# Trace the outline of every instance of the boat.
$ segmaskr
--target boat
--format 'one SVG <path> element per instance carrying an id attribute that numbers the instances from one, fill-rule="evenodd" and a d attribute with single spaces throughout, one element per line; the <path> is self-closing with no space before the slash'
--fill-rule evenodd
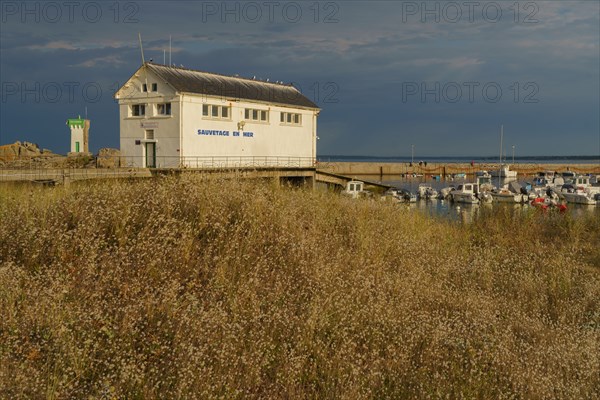
<path id="1" fill-rule="evenodd" d="M 409 203 L 415 203 L 417 200 L 417 196 L 413 193 L 407 189 L 400 189 L 398 193 L 399 197 L 399 198 L 402 202 Z"/>
<path id="2" fill-rule="evenodd" d="M 539 171 L 536 175 L 536 177 L 542 178 L 546 178 L 548 180 L 552 180 L 557 174 L 553 171 Z"/>
<path id="3" fill-rule="evenodd" d="M 559 188 L 565 184 L 565 179 L 561 176 L 543 177 L 545 176 L 536 176 L 533 181 L 533 188 L 542 188 L 544 189 L 549 187 L 552 188 Z"/>
<path id="4" fill-rule="evenodd" d="M 508 188 L 508 185 L 505 186 L 498 190 L 492 193 L 495 202 L 512 203 L 519 203 L 523 200 L 523 195 L 519 193 L 515 193 Z"/>
<path id="5" fill-rule="evenodd" d="M 567 202 L 572 203 L 590 205 L 594 205 L 598 203 L 598 196 L 600 193 L 600 187 L 594 186 L 591 184 L 589 176 L 581 175 L 583 176 L 577 176 L 573 184 L 566 184 L 561 187 L 560 194 Z"/>
<path id="6" fill-rule="evenodd" d="M 468 204 L 479 204 L 478 191 L 478 185 L 471 183 L 466 183 L 464 184 L 460 184 L 455 190 L 450 193 L 451 197 L 454 202 Z"/>
<path id="7" fill-rule="evenodd" d="M 364 182 L 360 181 L 353 180 L 348 182 L 347 182 L 345 190 L 342 191 L 342 194 L 353 198 L 368 197 L 372 195 L 372 193 L 368 191 L 364 190 Z"/>
<path id="8" fill-rule="evenodd" d="M 492 183 L 492 176 L 486 171 L 479 171 L 476 175 L 476 182 L 479 186 L 479 190 L 482 192 L 493 191 L 494 187 Z"/>
<path id="9" fill-rule="evenodd" d="M 563 193 L 564 198 L 567 202 L 572 203 L 588 205 L 596 205 L 598 202 L 596 195 L 587 191 L 577 191 L 573 193 Z"/>
<path id="10" fill-rule="evenodd" d="M 383 193 L 383 199 L 385 200 L 390 199 L 395 202 L 404 202 L 403 193 L 402 194 L 402 189 L 396 187 L 392 187 L 387 190 Z"/>
<path id="11" fill-rule="evenodd" d="M 509 165 L 503 165 L 497 170 L 492 170 L 490 173 L 492 177 L 507 178 L 516 178 L 517 176 L 517 171 L 510 170 L 510 169 Z"/>
<path id="12" fill-rule="evenodd" d="M 499 170 L 491 170 L 491 176 L 494 177 L 503 178 L 516 179 L 517 175 L 517 171 L 511 171 L 508 165 L 503 165 L 503 125 L 501 125 L 500 144 Z M 513 154 L 513 162 L 514 160 L 514 152 Z"/>
<path id="13" fill-rule="evenodd" d="M 451 185 L 451 186 L 443 188 L 439 191 L 438 195 L 438 199 L 442 200 L 451 199 L 451 193 L 455 190 L 456 190 L 455 186 Z"/>
<path id="14" fill-rule="evenodd" d="M 492 183 L 491 175 L 486 171 L 481 171 L 476 174 L 476 182 L 478 189 L 477 195 L 481 203 L 489 203 L 493 202 L 492 192 L 495 188 Z"/>
<path id="15" fill-rule="evenodd" d="M 584 175 L 580 175 L 575 178 L 573 185 L 579 190 L 583 190 L 588 189 L 593 193 L 600 193 L 600 187 L 592 184 L 592 180 L 590 176 Z"/>
<path id="16" fill-rule="evenodd" d="M 594 205 L 598 204 L 598 198 L 600 194 L 595 192 L 589 188 L 575 187 L 569 184 L 565 184 L 560 192 L 560 196 L 565 200 L 570 203 L 582 204 L 587 205 Z"/>
<path id="17" fill-rule="evenodd" d="M 438 193 L 431 185 L 425 184 L 420 184 L 417 191 L 417 194 L 420 200 L 429 200 L 436 199 L 438 195 Z"/>
<path id="18" fill-rule="evenodd" d="M 575 172 L 571 171 L 564 171 L 566 172 L 562 172 L 561 175 L 565 181 L 568 180 L 572 181 L 576 178 L 577 174 Z"/>
<path id="19" fill-rule="evenodd" d="M 554 210 L 558 210 L 560 212 L 565 212 L 567 209 L 567 205 L 559 203 L 556 199 L 547 198 L 543 198 L 539 197 L 539 198 L 534 199 L 529 203 L 534 207 L 545 211 L 550 209 Z"/>

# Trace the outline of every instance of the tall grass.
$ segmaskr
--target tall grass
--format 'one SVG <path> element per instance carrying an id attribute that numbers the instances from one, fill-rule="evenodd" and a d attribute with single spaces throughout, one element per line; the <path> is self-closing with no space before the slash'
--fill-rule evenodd
<path id="1" fill-rule="evenodd" d="M 600 397 L 600 225 L 594 217 L 575 219 L 563 215 L 494 213 L 467 225 L 439 221 L 384 202 L 348 200 L 330 193 L 278 188 L 267 183 L 203 180 L 196 177 L 169 177 L 146 181 L 89 183 L 68 188 L 0 187 L 0 398 L 126 398 L 130 399 L 249 398 L 370 398 L 595 399 Z"/>

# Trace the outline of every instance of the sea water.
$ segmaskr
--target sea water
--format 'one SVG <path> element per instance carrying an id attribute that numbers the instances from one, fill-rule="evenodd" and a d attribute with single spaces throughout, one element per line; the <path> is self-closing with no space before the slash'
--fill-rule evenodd
<path id="1" fill-rule="evenodd" d="M 474 205 L 457 203 L 447 200 L 419 200 L 415 203 L 398 205 L 435 217 L 448 218 L 452 220 L 469 223 L 479 216 L 491 211 L 511 209 L 516 213 L 527 212 L 533 207 L 528 204 L 497 203 Z M 408 189 L 413 193 L 417 193 L 418 186 L 424 183 L 430 185 L 439 192 L 443 188 L 473 182 L 474 178 L 439 180 L 435 180 L 428 177 L 421 177 L 415 178 L 398 175 L 384 175 L 380 181 L 379 176 L 367 175 L 357 175 L 354 179 L 380 183 L 391 186 Z M 600 220 L 600 205 L 585 205 L 568 203 L 567 210 L 573 216 L 577 217 L 592 214 Z M 492 178 L 493 185 L 500 188 L 505 184 L 515 180 L 507 179 Z M 532 176 L 525 176 L 517 180 L 523 187 L 526 182 L 534 180 Z"/>

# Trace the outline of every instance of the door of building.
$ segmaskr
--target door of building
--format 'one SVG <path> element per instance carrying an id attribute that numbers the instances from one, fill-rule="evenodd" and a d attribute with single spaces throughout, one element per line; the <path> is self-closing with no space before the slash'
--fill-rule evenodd
<path id="1" fill-rule="evenodd" d="M 156 143 L 152 142 L 146 142 L 145 145 L 146 160 L 145 167 L 148 168 L 155 168 L 156 166 Z"/>

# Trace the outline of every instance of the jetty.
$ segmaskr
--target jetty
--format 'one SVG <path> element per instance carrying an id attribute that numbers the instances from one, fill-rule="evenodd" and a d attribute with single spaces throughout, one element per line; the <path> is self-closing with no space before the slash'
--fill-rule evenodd
<path id="1" fill-rule="evenodd" d="M 247 167 L 224 168 L 220 167 L 182 168 L 35 168 L 10 169 L 0 167 L 0 182 L 28 182 L 52 186 L 57 185 L 68 185 L 73 182 L 89 180 L 124 179 L 137 179 L 168 175 L 201 174 L 208 178 L 235 179 L 269 179 L 278 184 L 291 184 L 295 186 L 307 186 L 313 188 L 320 185 L 338 190 L 345 188 L 346 184 L 354 179 L 354 177 L 320 170 L 315 167 L 283 167 L 253 166 Z M 366 185 L 377 190 L 387 190 L 389 186 L 375 181 L 362 179 Z"/>
<path id="2" fill-rule="evenodd" d="M 419 174 L 430 176 L 445 176 L 462 173 L 474 176 L 476 172 L 484 170 L 490 171 L 498 168 L 498 163 L 481 163 L 477 162 L 472 165 L 468 163 L 424 163 L 420 165 L 416 163 L 380 162 L 320 162 L 316 165 L 319 171 L 352 176 L 391 176 Z M 533 175 L 540 171 L 556 171 L 560 172 L 571 171 L 580 174 L 600 174 L 600 162 L 596 163 L 579 164 L 547 163 L 532 164 L 528 163 L 510 163 L 511 170 L 515 170 L 520 176 Z"/>

